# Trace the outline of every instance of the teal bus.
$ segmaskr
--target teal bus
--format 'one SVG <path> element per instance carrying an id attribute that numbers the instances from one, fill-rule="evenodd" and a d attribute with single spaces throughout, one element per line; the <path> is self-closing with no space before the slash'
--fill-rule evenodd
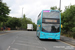
<path id="1" fill-rule="evenodd" d="M 40 14 L 38 16 L 37 23 L 37 27 L 36 36 L 40 38 L 38 39 L 51 39 L 60 40 L 61 26 L 61 14 L 59 10 L 42 10 Z"/>

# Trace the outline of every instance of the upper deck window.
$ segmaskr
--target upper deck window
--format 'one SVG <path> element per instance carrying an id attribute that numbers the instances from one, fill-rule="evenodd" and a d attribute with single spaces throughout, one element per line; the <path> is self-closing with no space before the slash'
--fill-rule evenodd
<path id="1" fill-rule="evenodd" d="M 43 18 L 56 18 L 60 19 L 60 12 L 58 11 L 50 11 L 46 10 L 48 11 L 43 11 Z"/>

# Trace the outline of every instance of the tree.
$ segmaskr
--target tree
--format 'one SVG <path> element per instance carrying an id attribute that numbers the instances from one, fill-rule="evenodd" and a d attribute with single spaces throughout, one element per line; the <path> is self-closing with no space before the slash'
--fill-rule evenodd
<path id="1" fill-rule="evenodd" d="M 25 17 L 25 13 L 23 16 L 24 20 L 26 16 Z"/>
<path id="2" fill-rule="evenodd" d="M 26 17 L 25 13 L 23 16 L 23 18 L 19 18 L 21 22 L 21 29 L 25 29 L 26 31 L 27 27 L 27 24 L 32 24 L 33 23 L 31 19 Z"/>
<path id="3" fill-rule="evenodd" d="M 7 15 L 9 14 L 10 10 L 8 6 L 7 7 L 6 3 L 4 3 L 0 2 L 0 22 L 4 22 L 7 21 L 8 16 Z"/>
<path id="4" fill-rule="evenodd" d="M 33 28 L 35 29 L 32 30 L 36 31 L 37 25 L 35 23 L 31 23 L 33 24 Z"/>
<path id="5" fill-rule="evenodd" d="M 52 7 L 49 9 L 53 10 L 56 10 L 57 8 L 57 6 Z"/>
<path id="6" fill-rule="evenodd" d="M 75 27 L 72 28 L 73 33 L 71 34 L 73 34 L 73 38 L 75 38 Z"/>
<path id="7" fill-rule="evenodd" d="M 11 28 L 14 29 L 17 27 L 21 27 L 21 21 L 17 18 L 14 17 L 10 19 L 6 22 L 6 26 Z"/>
<path id="8" fill-rule="evenodd" d="M 49 9 L 54 10 L 58 10 L 61 12 L 63 10 L 60 10 L 61 9 L 56 7 L 58 6 L 54 6 Z"/>
<path id="9" fill-rule="evenodd" d="M 75 26 L 75 5 L 69 5 L 71 6 L 67 6 L 66 5 L 65 10 L 62 14 L 62 18 L 61 18 L 63 26 L 62 30 L 68 32 L 68 31 L 72 31 L 72 30 Z"/>
<path id="10" fill-rule="evenodd" d="M 22 29 L 26 29 L 27 27 L 26 17 L 24 13 L 23 18 L 21 18 L 21 25 L 22 23 L 21 27 Z"/>

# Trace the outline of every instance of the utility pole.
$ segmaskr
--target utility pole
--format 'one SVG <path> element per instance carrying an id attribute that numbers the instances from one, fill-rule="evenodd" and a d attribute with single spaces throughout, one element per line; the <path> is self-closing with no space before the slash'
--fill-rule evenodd
<path id="1" fill-rule="evenodd" d="M 22 27 L 21 29 L 23 29 L 23 23 L 22 19 L 23 21 L 23 6 L 22 9 L 22 18 L 21 22 L 22 22 Z"/>
<path id="2" fill-rule="evenodd" d="M 23 7 L 22 9 L 22 19 L 23 17 Z"/>
<path id="3" fill-rule="evenodd" d="M 61 10 L 61 0 L 60 0 L 59 7 L 60 12 Z"/>

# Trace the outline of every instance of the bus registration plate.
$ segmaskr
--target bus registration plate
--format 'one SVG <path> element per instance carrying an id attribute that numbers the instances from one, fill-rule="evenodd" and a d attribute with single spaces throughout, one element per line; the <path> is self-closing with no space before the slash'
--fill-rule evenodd
<path id="1" fill-rule="evenodd" d="M 47 39 L 51 39 L 53 38 L 49 38 Z"/>

